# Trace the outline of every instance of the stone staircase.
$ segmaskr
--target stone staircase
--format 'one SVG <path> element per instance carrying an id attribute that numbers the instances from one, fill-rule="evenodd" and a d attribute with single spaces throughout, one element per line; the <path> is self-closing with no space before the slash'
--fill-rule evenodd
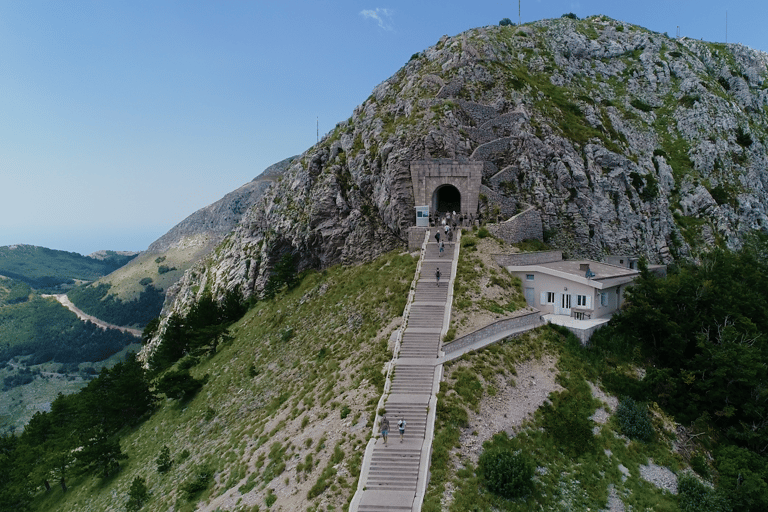
<path id="1" fill-rule="evenodd" d="M 369 443 L 364 460 L 357 492 L 350 506 L 350 511 L 374 512 L 379 511 L 415 511 L 420 509 L 427 478 L 434 424 L 434 412 L 442 367 L 438 362 L 442 334 L 447 327 L 450 311 L 452 279 L 459 244 L 446 244 L 441 256 L 437 244 L 429 234 L 420 261 L 420 272 L 407 316 L 407 323 L 401 337 L 398 356 L 394 363 L 393 375 L 384 406 L 391 427 L 388 445 L 378 436 Z M 403 417 L 407 423 L 404 439 L 400 442 L 397 421 Z M 440 283 L 435 279 L 435 271 L 439 266 L 441 273 Z M 377 416 L 376 432 L 379 433 L 379 417 Z"/>

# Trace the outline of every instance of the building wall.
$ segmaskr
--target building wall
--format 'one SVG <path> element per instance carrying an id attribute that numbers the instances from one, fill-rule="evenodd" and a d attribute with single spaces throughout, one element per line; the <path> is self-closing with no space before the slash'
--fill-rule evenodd
<path id="1" fill-rule="evenodd" d="M 591 318 L 599 318 L 608 316 L 617 310 L 623 300 L 623 287 L 612 287 L 604 290 L 600 290 L 588 285 L 574 282 L 558 277 L 536 272 L 511 272 L 521 279 L 523 289 L 530 306 L 538 308 L 544 314 L 563 314 L 558 305 L 562 305 L 560 297 L 564 294 L 571 295 L 571 308 L 591 310 Z M 555 294 L 554 303 L 548 303 L 542 300 L 542 293 L 551 292 Z M 578 306 L 577 295 L 587 296 L 587 307 Z M 606 293 L 607 304 L 602 306 L 601 293 Z M 526 292 L 526 288 L 533 289 L 532 302 L 530 300 L 531 295 Z M 533 280 L 528 279 L 529 274 L 533 276 Z"/>

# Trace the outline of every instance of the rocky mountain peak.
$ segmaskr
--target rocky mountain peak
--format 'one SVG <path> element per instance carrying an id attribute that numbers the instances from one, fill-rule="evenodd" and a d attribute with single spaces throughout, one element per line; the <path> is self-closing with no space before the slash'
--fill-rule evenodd
<path id="1" fill-rule="evenodd" d="M 177 301 L 166 309 L 183 310 L 204 292 L 219 295 L 238 286 L 246 296 L 261 292 L 277 260 L 292 254 L 298 270 L 367 261 L 406 242 L 406 229 L 415 223 L 410 163 L 417 160 L 446 159 L 483 162 L 480 212 L 485 218 L 512 215 L 526 203 L 540 211 L 547 241 L 571 255 L 598 258 L 610 253 L 643 255 L 652 263 L 692 257 L 714 246 L 737 248 L 747 232 L 768 227 L 766 144 L 768 92 L 768 54 L 737 45 L 678 39 L 604 16 L 595 16 L 582 20 L 566 18 L 541 21 L 520 26 L 488 26 L 441 38 L 434 46 L 415 54 L 397 73 L 374 88 L 370 97 L 320 142 L 295 159 L 255 206 L 251 207 L 211 257 L 188 271 L 173 293 Z"/>

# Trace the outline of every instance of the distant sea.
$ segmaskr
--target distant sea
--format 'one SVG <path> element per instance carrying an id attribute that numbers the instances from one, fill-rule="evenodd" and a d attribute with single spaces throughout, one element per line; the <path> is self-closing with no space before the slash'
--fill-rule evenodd
<path id="1" fill-rule="evenodd" d="M 81 228 L 32 228 L 24 229 L 12 227 L 0 227 L 0 246 L 8 246 L 18 244 L 26 244 L 87 255 L 100 250 L 129 251 L 139 252 L 144 250 L 153 242 L 168 231 L 171 226 L 136 228 L 127 228 L 119 226 L 113 228 L 101 227 L 87 229 Z"/>

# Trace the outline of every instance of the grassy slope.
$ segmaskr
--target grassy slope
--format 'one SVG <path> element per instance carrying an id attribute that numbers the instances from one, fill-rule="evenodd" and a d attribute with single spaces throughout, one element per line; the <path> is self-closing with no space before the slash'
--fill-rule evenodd
<path id="1" fill-rule="evenodd" d="M 95 280 L 124 264 L 132 258 L 128 256 L 112 255 L 105 259 L 96 259 L 69 252 L 49 249 L 41 247 L 24 245 L 20 246 L 0 247 L 0 273 L 18 278 L 22 278 L 32 281 L 48 277 L 64 279 Z"/>
<path id="2" fill-rule="evenodd" d="M 478 434 L 471 424 L 492 423 L 487 415 L 494 413 L 494 403 L 508 381 L 514 382 L 516 365 L 549 355 L 557 359 L 558 383 L 567 391 L 550 394 L 550 400 L 559 405 L 572 397 L 576 398 L 578 413 L 586 419 L 598 408 L 606 406 L 593 398 L 587 382 L 598 385 L 609 364 L 611 372 L 635 376 L 635 363 L 613 354 L 609 357 L 595 350 L 583 348 L 575 338 L 547 326 L 477 352 L 473 352 L 445 365 L 439 400 L 430 482 L 424 504 L 424 511 L 452 510 L 456 511 L 489 509 L 519 511 L 538 510 L 598 510 L 606 508 L 610 484 L 626 504 L 641 510 L 677 510 L 676 498 L 664 493 L 639 477 L 639 465 L 649 463 L 649 458 L 676 471 L 688 465 L 671 450 L 674 433 L 662 427 L 661 415 L 655 416 L 656 442 L 645 444 L 621 437 L 615 417 L 603 426 L 590 421 L 596 432 L 588 449 L 582 454 L 573 454 L 563 439 L 546 433 L 544 409 L 540 407 L 511 440 L 504 433 L 498 440 L 478 439 L 494 446 L 501 446 L 530 455 L 538 468 L 534 491 L 525 499 L 510 501 L 498 498 L 483 490 L 472 461 L 462 455 L 459 438 Z M 463 244 L 457 271 L 457 286 L 454 297 L 456 310 L 482 312 L 484 304 L 492 302 L 485 296 L 498 285 L 494 280 L 509 278 L 490 263 L 482 264 L 480 252 L 474 250 L 481 246 L 492 253 L 510 249 L 492 238 L 481 240 L 467 236 L 471 243 Z M 516 286 L 510 286 L 510 305 L 525 307 Z M 623 482 L 619 464 L 629 469 L 631 475 Z"/>
<path id="3" fill-rule="evenodd" d="M 342 508 L 351 499 L 359 472 L 364 446 L 370 434 L 370 420 L 383 385 L 382 364 L 392 356 L 386 342 L 401 317 L 417 261 L 410 255 L 389 254 L 371 263 L 351 268 L 334 267 L 324 272 L 306 275 L 297 289 L 256 305 L 232 329 L 235 339 L 193 369 L 193 375 L 210 374 L 210 379 L 197 396 L 186 404 L 163 400 L 151 418 L 123 436 L 121 447 L 129 457 L 119 475 L 105 482 L 89 477 L 70 480 L 70 490 L 65 495 L 57 488 L 38 497 L 34 509 L 50 511 L 121 510 L 131 483 L 136 476 L 145 477 L 152 497 L 147 510 L 193 510 L 200 499 L 200 509 L 255 510 L 263 506 L 272 489 L 277 505 L 292 510 L 318 506 Z M 215 471 L 215 482 L 189 502 L 180 489 L 203 464 Z M 165 444 L 176 461 L 171 471 L 161 476 L 156 470 L 155 459 Z"/>
<path id="4" fill-rule="evenodd" d="M 476 410 L 482 419 L 485 403 L 495 397 L 497 388 L 515 375 L 514 365 L 549 354 L 558 358 L 558 382 L 577 399 L 579 412 L 587 417 L 604 404 L 592 399 L 587 382 L 599 383 L 604 364 L 575 340 L 550 327 L 544 327 L 513 340 L 477 353 L 469 354 L 447 366 L 441 387 L 445 409 L 438 411 L 438 421 L 432 466 L 433 477 L 428 490 L 424 510 L 471 510 L 470 505 L 485 509 L 517 511 L 541 510 L 546 511 L 576 511 L 599 510 L 606 508 L 610 484 L 614 486 L 624 503 L 640 510 L 677 511 L 677 499 L 640 478 L 639 466 L 652 460 L 677 472 L 688 465 L 672 451 L 673 431 L 663 429 L 661 416 L 655 416 L 656 440 L 647 444 L 629 440 L 621 435 L 614 416 L 604 425 L 591 423 L 596 432 L 582 454 L 571 453 L 563 438 L 551 435 L 546 429 L 543 408 L 539 408 L 532 418 L 511 439 L 502 433 L 499 439 L 486 441 L 486 445 L 503 447 L 529 455 L 538 468 L 532 494 L 517 500 L 503 500 L 483 490 L 473 464 L 459 455 L 458 444 L 459 435 L 473 429 L 467 424 L 461 425 L 459 407 L 469 411 Z M 559 397 L 553 392 L 549 400 L 559 404 L 564 392 Z M 623 480 L 620 464 L 629 470 L 629 476 Z M 445 481 L 453 491 L 450 496 L 446 492 Z M 468 373 L 475 377 L 467 381 Z"/>

